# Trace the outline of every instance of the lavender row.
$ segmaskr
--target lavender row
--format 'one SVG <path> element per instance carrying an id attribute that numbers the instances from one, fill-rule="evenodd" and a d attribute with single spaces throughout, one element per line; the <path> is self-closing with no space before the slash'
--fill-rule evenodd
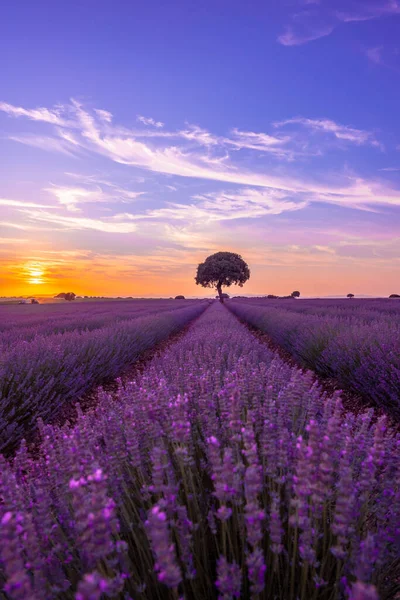
<path id="1" fill-rule="evenodd" d="M 188 333 L 153 360 L 139 377 L 119 390 L 117 398 L 102 393 L 98 407 L 92 413 L 80 414 L 74 428 L 41 426 L 43 440 L 39 459 L 32 460 L 23 443 L 11 466 L 3 460 L 0 471 L 1 569 L 4 589 L 8 599 L 119 600 L 228 600 L 236 597 L 257 600 L 387 600 L 397 591 L 389 582 L 398 552 L 400 512 L 399 438 L 387 430 L 384 417 L 373 423 L 371 410 L 360 417 L 344 413 L 339 396 L 327 397 L 312 381 L 312 376 L 286 365 L 246 330 L 224 307 L 215 303 L 191 327 Z"/>
<path id="2" fill-rule="evenodd" d="M 298 313 L 294 310 L 231 300 L 228 307 L 235 315 L 268 334 L 277 343 L 287 350 L 304 365 L 325 377 L 334 377 L 344 389 L 348 389 L 357 393 L 383 407 L 396 418 L 400 418 L 400 323 L 391 318 L 381 318 L 379 314 L 373 319 L 366 322 L 363 318 L 340 316 L 335 310 L 323 315 Z"/>
<path id="3" fill-rule="evenodd" d="M 99 317 L 106 316 L 110 314 L 121 315 L 127 315 L 146 308 L 151 310 L 160 306 L 166 307 L 170 307 L 171 311 L 174 307 L 182 307 L 190 303 L 196 302 L 193 300 L 187 300 L 183 301 L 166 299 L 141 299 L 137 300 L 124 300 L 120 301 L 110 300 L 97 300 L 54 303 L 45 303 L 38 305 L 33 305 L 29 304 L 25 305 L 7 304 L 0 306 L 0 331 L 21 326 L 33 325 L 44 322 L 50 318 L 54 320 L 64 318 L 81 316 L 82 319 L 95 315 Z"/>
<path id="4" fill-rule="evenodd" d="M 353 317 L 364 322 L 369 322 L 372 320 L 389 318 L 393 322 L 400 323 L 400 301 L 396 299 L 305 299 L 297 300 L 292 298 L 283 300 L 281 299 L 268 299 L 264 297 L 253 297 L 251 298 L 241 298 L 239 302 L 244 302 L 245 304 L 256 305 L 304 314 L 310 314 L 322 316 L 331 316 L 351 318 Z"/>
<path id="5" fill-rule="evenodd" d="M 49 335 L 71 331 L 89 331 L 141 316 L 182 308 L 195 303 L 195 301 L 148 300 L 144 301 L 109 302 L 105 301 L 99 302 L 66 304 L 62 305 L 53 304 L 18 306 L 0 306 L 0 353 L 5 351 L 14 344 L 22 340 L 29 341 L 40 335 Z"/>
<path id="6" fill-rule="evenodd" d="M 123 367 L 134 362 L 142 353 L 181 328 L 207 308 L 208 302 L 199 302 L 180 309 L 137 318 L 114 324 L 91 331 L 75 331 L 47 336 L 37 336 L 29 343 L 22 341 L 15 343 L 12 348 L 1 356 L 0 369 L 0 451 L 11 451 L 26 433 L 31 431 L 40 416 L 45 422 L 54 417 L 64 404 L 76 400 L 93 386 L 101 384 L 105 379 L 117 376 Z"/>

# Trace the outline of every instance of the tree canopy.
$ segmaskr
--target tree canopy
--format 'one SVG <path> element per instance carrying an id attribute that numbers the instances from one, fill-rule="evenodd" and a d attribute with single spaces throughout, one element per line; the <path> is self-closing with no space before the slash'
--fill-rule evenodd
<path id="1" fill-rule="evenodd" d="M 76 294 L 72 292 L 67 292 L 69 293 L 60 293 L 55 296 L 55 298 L 60 298 L 70 301 L 74 300 L 76 296 Z"/>
<path id="2" fill-rule="evenodd" d="M 227 252 L 217 252 L 207 258 L 204 262 L 199 264 L 197 270 L 197 274 L 195 278 L 196 284 L 206 288 L 216 288 L 221 302 L 223 302 L 222 287 L 229 287 L 233 284 L 241 286 L 250 278 L 250 271 L 248 266 L 241 256 L 235 253 Z"/>
<path id="3" fill-rule="evenodd" d="M 354 296 L 354 294 L 350 293 L 348 295 L 347 293 L 347 298 L 353 298 Z"/>
<path id="4" fill-rule="evenodd" d="M 297 298 L 300 297 L 300 292 L 298 291 L 293 291 L 291 295 L 293 298 Z"/>

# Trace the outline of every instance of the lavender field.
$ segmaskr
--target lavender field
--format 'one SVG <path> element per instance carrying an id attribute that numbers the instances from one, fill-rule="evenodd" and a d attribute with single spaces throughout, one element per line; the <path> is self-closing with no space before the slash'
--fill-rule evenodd
<path id="1" fill-rule="evenodd" d="M 174 301 L 123 302 L 94 302 L 89 304 L 25 306 L 0 306 L 0 451 L 12 450 L 27 432 L 31 432 L 39 417 L 45 421 L 55 416 L 62 406 L 73 400 L 77 401 L 82 394 L 108 378 L 117 376 L 124 366 L 132 363 L 145 351 L 183 327 L 206 308 L 208 302 Z"/>
<path id="2" fill-rule="evenodd" d="M 240 323 L 232 312 L 267 331 L 288 348 L 285 333 L 300 320 L 311 319 L 303 334 L 317 354 L 313 331 L 328 341 L 343 323 L 339 340 L 351 341 L 358 331 L 367 349 L 379 348 L 386 332 L 387 369 L 395 371 L 395 334 L 400 318 L 397 306 L 386 310 L 369 304 L 361 311 L 354 306 L 296 301 L 265 306 L 237 300 L 228 303 L 184 302 L 174 310 L 163 308 L 151 314 L 86 314 L 101 326 L 86 329 L 78 313 L 64 316 L 77 327 L 54 332 L 45 320 L 4 329 L 8 340 L 1 348 L 1 381 L 2 445 L 6 449 L 33 427 L 38 417 L 42 441 L 31 454 L 23 441 L 12 460 L 0 460 L 0 597 L 5 599 L 116 600 L 226 600 L 237 598 L 256 600 L 390 600 L 400 593 L 400 492 L 399 435 L 389 427 L 385 415 L 376 420 L 371 409 L 358 416 L 344 411 L 339 393 L 329 397 L 315 381 L 314 373 L 291 367 Z M 101 382 L 105 376 L 117 376 L 124 365 L 135 360 L 143 351 L 191 322 L 186 332 L 148 362 L 142 372 L 110 394 L 100 391 L 97 406 L 84 414 L 77 405 L 77 423 L 60 427 L 47 423 L 60 405 L 76 401 L 84 390 Z M 349 341 L 345 347 L 349 373 L 355 366 Z M 292 352 L 308 345 L 300 340 Z M 269 332 L 265 323 L 276 325 Z M 303 330 L 297 323 L 298 338 Z"/>
<path id="3" fill-rule="evenodd" d="M 400 302 L 396 300 L 300 300 L 272 300 L 256 298 L 252 299 L 230 301 L 228 306 L 235 315 L 269 335 L 272 340 L 291 353 L 302 365 L 315 371 L 322 376 L 335 378 L 341 387 L 357 393 L 381 406 L 398 420 L 400 416 Z"/>

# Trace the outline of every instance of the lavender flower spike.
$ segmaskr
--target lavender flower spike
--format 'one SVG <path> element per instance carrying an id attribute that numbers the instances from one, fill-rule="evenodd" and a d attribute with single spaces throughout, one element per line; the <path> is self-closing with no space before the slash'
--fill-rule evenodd
<path id="1" fill-rule="evenodd" d="M 109 583 L 107 579 L 102 578 L 98 572 L 93 572 L 84 576 L 83 580 L 79 583 L 78 590 L 75 596 L 75 600 L 100 600 L 103 594 L 106 594 L 109 590 Z"/>
<path id="2" fill-rule="evenodd" d="M 219 592 L 218 600 L 230 600 L 233 598 L 240 598 L 241 584 L 241 579 L 242 577 L 240 567 L 235 562 L 229 563 L 223 555 L 217 560 L 217 575 L 216 586 Z"/>
<path id="3" fill-rule="evenodd" d="M 355 583 L 352 588 L 350 593 L 349 600 L 379 600 L 379 596 L 375 586 L 366 584 L 360 581 Z"/>
<path id="4" fill-rule="evenodd" d="M 161 509 L 159 505 L 155 505 L 150 511 L 146 525 L 151 544 L 152 549 L 156 559 L 154 568 L 157 573 L 158 580 L 170 588 L 176 588 L 182 580 L 181 574 L 176 559 L 175 547 L 171 542 L 166 512 Z"/>

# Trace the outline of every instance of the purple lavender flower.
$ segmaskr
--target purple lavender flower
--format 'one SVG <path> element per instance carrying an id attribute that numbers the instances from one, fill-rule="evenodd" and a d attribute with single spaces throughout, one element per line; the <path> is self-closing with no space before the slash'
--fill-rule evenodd
<path id="1" fill-rule="evenodd" d="M 193 551 L 193 540 L 192 536 L 194 527 L 192 522 L 188 517 L 186 506 L 182 505 L 178 505 L 176 508 L 177 519 L 175 527 L 178 535 L 181 558 L 185 568 L 185 575 L 187 579 L 194 579 L 196 575 L 196 570 L 194 566 Z"/>
<path id="2" fill-rule="evenodd" d="M 331 548 L 332 553 L 338 558 L 345 559 L 348 552 L 348 545 L 354 531 L 356 518 L 355 498 L 354 485 L 352 473 L 350 449 L 351 449 L 351 440 L 348 438 L 340 460 L 339 471 L 339 480 L 337 486 L 336 502 L 332 526 L 332 531 L 337 537 L 337 541 L 335 546 Z"/>
<path id="3" fill-rule="evenodd" d="M 246 562 L 248 570 L 248 577 L 249 575 L 251 593 L 255 595 L 260 594 L 264 590 L 265 584 L 265 574 L 267 569 L 264 558 L 263 552 L 261 548 L 257 548 L 248 554 L 246 558 Z"/>
<path id="4" fill-rule="evenodd" d="M 269 531 L 271 543 L 271 549 L 274 554 L 279 554 L 283 551 L 283 547 L 282 542 L 283 531 L 280 513 L 280 509 L 279 498 L 275 492 L 272 496 L 271 506 L 269 520 Z"/>
<path id="5" fill-rule="evenodd" d="M 219 592 L 218 600 L 230 600 L 233 598 L 240 598 L 242 576 L 240 568 L 238 564 L 234 562 L 230 564 L 223 555 L 217 560 L 217 575 L 216 586 Z"/>
<path id="6" fill-rule="evenodd" d="M 23 559 L 23 549 L 22 540 L 24 533 L 24 519 L 22 514 L 18 513 L 6 512 L 2 518 L 1 523 L 1 537 L 0 552 L 1 560 L 7 580 L 4 589 L 12 600 L 38 600 L 33 591 L 28 573 L 26 571 Z"/>
<path id="7" fill-rule="evenodd" d="M 74 596 L 79 599 L 127 596 L 139 593 L 144 597 L 198 595 L 207 591 L 223 599 L 272 594 L 301 587 L 298 575 L 303 572 L 305 594 L 323 586 L 327 597 L 346 586 L 335 578 L 335 562 L 353 583 L 353 596 L 378 592 L 365 582 L 382 580 L 382 567 L 396 559 L 400 505 L 398 454 L 400 440 L 381 419 L 374 424 L 370 412 L 356 417 L 344 412 L 337 394 L 329 398 L 314 380 L 314 375 L 289 366 L 244 327 L 224 307 L 214 304 L 179 338 L 155 356 L 127 382 L 121 383 L 110 393 L 100 391 L 96 407 L 86 412 L 78 407 L 75 425 L 51 426 L 44 423 L 52 411 L 52 402 L 40 410 L 33 395 L 22 398 L 25 403 L 7 408 L 44 414 L 39 429 L 43 440 L 32 458 L 24 443 L 12 463 L 0 458 L 1 577 L 8 597 L 50 600 L 57 596 Z M 92 329 L 90 341 L 82 331 L 81 359 L 86 369 L 83 374 L 79 363 L 67 403 L 100 373 L 116 373 L 130 352 L 130 359 L 168 332 L 181 327 L 183 315 L 175 315 L 172 326 L 168 315 L 157 315 L 157 328 L 150 319 L 128 327 Z M 323 370 L 318 353 L 336 330 L 300 331 L 298 338 L 290 332 L 299 315 L 281 317 L 276 313 L 277 319 L 266 316 L 283 342 L 287 336 L 297 354 L 314 358 Z M 29 355 L 21 350 L 20 364 L 33 368 L 45 358 L 50 371 L 55 363 L 49 352 L 54 350 L 63 377 L 63 361 L 70 360 L 69 367 L 76 365 L 76 356 L 63 354 L 62 333 L 54 343 L 37 342 L 37 363 L 29 364 Z M 266 573 L 271 573 L 272 588 L 265 592 Z M 75 338 L 67 338 L 71 352 L 77 349 Z M 58 394 L 54 395 L 54 413 L 57 419 Z M 53 389 L 54 383 L 49 380 L 47 390 L 39 400 Z"/>
<path id="8" fill-rule="evenodd" d="M 366 584 L 359 581 L 353 585 L 349 596 L 349 600 L 379 600 L 379 596 L 375 586 Z"/>
<path id="9" fill-rule="evenodd" d="M 99 560 L 107 560 L 115 550 L 115 543 L 113 537 L 119 530 L 119 524 L 116 514 L 116 504 L 107 494 L 107 482 L 102 469 L 98 468 L 88 476 L 70 480 L 69 487 L 72 493 L 72 501 L 75 513 L 76 525 L 78 536 L 78 547 L 81 551 L 84 562 L 88 569 L 95 568 Z"/>
<path id="10" fill-rule="evenodd" d="M 155 559 L 154 569 L 156 570 L 158 580 L 170 588 L 176 588 L 182 580 L 181 574 L 177 562 L 175 548 L 171 540 L 167 517 L 166 513 L 156 504 L 150 511 L 146 523 L 146 527 Z"/>
<path id="11" fill-rule="evenodd" d="M 85 575 L 81 581 L 78 586 L 78 590 L 75 596 L 75 600 L 100 600 L 106 594 L 110 591 L 110 585 L 108 580 L 102 577 L 97 571 Z"/>
<path id="12" fill-rule="evenodd" d="M 242 431 L 244 446 L 243 453 L 247 460 L 248 464 L 245 471 L 244 482 L 244 490 L 246 503 L 245 508 L 245 519 L 247 534 L 247 540 L 251 547 L 255 548 L 262 539 L 263 535 L 262 523 L 265 518 L 265 514 L 260 506 L 258 498 L 262 491 L 262 471 L 259 463 L 258 454 L 254 433 L 251 427 L 244 427 Z"/>

